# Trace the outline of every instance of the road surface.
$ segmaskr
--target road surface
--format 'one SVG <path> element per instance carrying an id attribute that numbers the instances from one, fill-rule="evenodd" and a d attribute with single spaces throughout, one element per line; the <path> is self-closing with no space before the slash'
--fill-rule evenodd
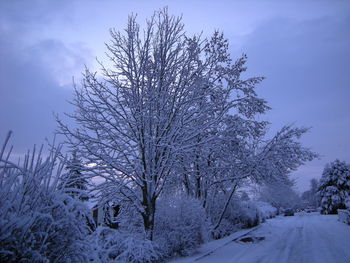
<path id="1" fill-rule="evenodd" d="M 294 216 L 288 217 L 279 217 L 269 220 L 253 231 L 242 237 L 253 237 L 254 242 L 243 242 L 239 240 L 224 243 L 219 246 L 215 245 L 215 241 L 206 245 L 207 251 L 190 258 L 179 259 L 172 262 L 176 263 L 188 263 L 192 262 L 201 263 L 350 263 L 350 226 L 337 221 L 337 215 L 321 215 L 317 213 L 298 213 Z M 258 238 L 263 239 L 259 241 Z M 210 253 L 207 252 L 211 249 Z"/>

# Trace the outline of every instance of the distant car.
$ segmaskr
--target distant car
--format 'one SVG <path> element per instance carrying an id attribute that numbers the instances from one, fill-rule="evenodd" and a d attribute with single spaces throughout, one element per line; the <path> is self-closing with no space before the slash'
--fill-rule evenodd
<path id="1" fill-rule="evenodd" d="M 284 216 L 294 216 L 294 210 L 290 208 L 288 208 L 284 210 Z"/>

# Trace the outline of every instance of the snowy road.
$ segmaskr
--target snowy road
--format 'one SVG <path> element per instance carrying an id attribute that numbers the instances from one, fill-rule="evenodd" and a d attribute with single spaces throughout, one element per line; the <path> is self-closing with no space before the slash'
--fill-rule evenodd
<path id="1" fill-rule="evenodd" d="M 174 261 L 174 263 L 187 263 L 191 262 L 206 263 L 292 263 L 346 263 L 350 262 L 350 226 L 344 224 L 337 221 L 337 216 L 329 215 L 320 215 L 317 213 L 300 213 L 290 217 L 279 217 L 269 220 L 260 227 L 246 236 L 260 237 L 264 237 L 264 240 L 254 243 L 248 243 L 233 241 L 217 249 L 209 255 L 199 258 L 198 256 Z M 214 245 L 216 241 L 211 245 L 207 244 L 207 249 Z"/>

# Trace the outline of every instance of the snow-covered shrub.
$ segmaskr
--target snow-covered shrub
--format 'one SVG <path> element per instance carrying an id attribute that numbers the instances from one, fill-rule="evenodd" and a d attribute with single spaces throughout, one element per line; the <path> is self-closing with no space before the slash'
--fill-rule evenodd
<path id="1" fill-rule="evenodd" d="M 256 205 L 251 201 L 243 201 L 237 204 L 238 211 L 237 216 L 238 214 L 238 223 L 239 221 L 241 227 L 244 228 L 248 228 L 253 227 L 259 224 L 260 220 L 259 219 L 259 212 Z"/>
<path id="2" fill-rule="evenodd" d="M 178 196 L 174 197 L 163 198 L 158 201 L 155 224 L 154 240 L 162 246 L 163 252 L 166 256 L 177 255 L 183 256 L 188 255 L 203 242 L 206 238 L 207 233 L 206 228 L 206 214 L 199 201 L 188 197 Z"/>
<path id="3" fill-rule="evenodd" d="M 266 202 L 260 201 L 256 201 L 255 204 L 258 210 L 261 223 L 262 222 L 266 221 L 264 220 L 266 219 L 275 217 L 277 214 L 277 209 L 270 204 Z"/>
<path id="4" fill-rule="evenodd" d="M 339 221 L 347 224 L 350 225 L 350 211 L 343 209 L 338 209 L 338 219 Z"/>
<path id="5" fill-rule="evenodd" d="M 232 221 L 236 221 L 237 219 L 238 218 L 233 218 L 225 217 L 221 222 L 218 228 L 212 230 L 212 238 L 217 239 L 227 236 L 241 229 L 239 224 L 236 222 L 233 223 Z"/>
<path id="6" fill-rule="evenodd" d="M 239 199 L 233 199 L 230 203 L 219 226 L 213 230 L 212 229 L 212 234 L 215 239 L 221 238 L 230 234 L 242 228 L 247 228 L 252 227 L 258 225 L 260 221 L 259 216 L 259 212 L 253 201 L 243 201 Z M 219 198 L 216 203 L 209 209 L 211 219 L 214 223 L 217 222 L 219 216 L 222 210 L 222 202 L 219 202 Z"/>
<path id="7" fill-rule="evenodd" d="M 128 232 L 133 233 L 140 233 L 144 231 L 142 218 L 139 213 L 130 203 L 121 203 L 120 206 L 120 210 L 118 218 L 117 218 L 119 222 L 119 228 Z"/>
<path id="8" fill-rule="evenodd" d="M 160 250 L 156 243 L 146 239 L 141 235 L 134 234 L 105 227 L 98 227 L 94 233 L 89 238 L 94 251 L 94 262 L 109 263 L 147 263 L 158 262 L 162 257 Z"/>
<path id="9" fill-rule="evenodd" d="M 345 201 L 345 205 L 348 211 L 350 211 L 350 196 L 348 196 L 348 197 Z"/>
<path id="10" fill-rule="evenodd" d="M 127 196 L 115 191 L 120 185 L 113 182 L 106 181 L 106 182 L 96 184 L 94 188 L 94 197 L 89 200 L 95 204 L 94 210 L 97 210 L 94 215 L 96 223 L 100 226 L 104 226 L 124 231 L 130 233 L 137 234 L 144 233 L 144 224 L 143 219 L 138 208 L 134 206 L 134 204 Z"/>
<path id="11" fill-rule="evenodd" d="M 220 216 L 222 214 L 226 196 L 221 193 L 217 193 L 214 198 L 211 199 L 208 203 L 206 209 L 207 214 L 211 221 L 212 225 L 211 234 L 214 239 L 218 239 L 222 237 L 226 236 L 238 230 L 239 229 L 238 224 L 238 220 L 236 212 L 234 208 L 237 200 L 231 200 L 227 207 L 226 211 L 223 215 L 221 222 L 218 224 Z"/>
<path id="12" fill-rule="evenodd" d="M 60 191 L 56 187 L 63 164 L 57 166 L 57 153 L 53 153 L 43 162 L 39 153 L 36 157 L 34 151 L 31 156 L 27 155 L 22 165 L 17 165 L 9 161 L 9 156 L 2 151 L 0 157 L 0 262 L 86 262 L 89 246 L 85 241 L 85 237 L 88 233 L 86 221 L 87 208 L 79 201 Z"/>
<path id="13" fill-rule="evenodd" d="M 347 199 L 350 195 L 350 166 L 344 162 L 337 160 L 332 163 L 327 165 L 324 170 L 321 179 L 318 193 L 321 198 L 321 212 L 323 213 L 332 214 L 337 213 L 337 209 L 342 209 L 346 208 L 345 203 Z"/>

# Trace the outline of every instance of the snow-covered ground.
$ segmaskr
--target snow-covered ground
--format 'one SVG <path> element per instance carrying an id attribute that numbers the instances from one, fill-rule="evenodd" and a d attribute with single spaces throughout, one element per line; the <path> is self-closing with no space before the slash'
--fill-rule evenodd
<path id="1" fill-rule="evenodd" d="M 281 216 L 270 220 L 251 231 L 243 230 L 223 240 L 214 241 L 207 244 L 200 248 L 198 254 L 194 256 L 170 261 L 173 263 L 188 263 L 192 262 L 205 263 L 293 263 L 341 263 L 350 262 L 350 226 L 337 221 L 337 215 L 321 215 L 317 213 L 298 213 L 294 216 L 288 217 Z M 244 242 L 238 241 L 243 237 L 264 237 L 264 240 L 252 242 Z"/>

